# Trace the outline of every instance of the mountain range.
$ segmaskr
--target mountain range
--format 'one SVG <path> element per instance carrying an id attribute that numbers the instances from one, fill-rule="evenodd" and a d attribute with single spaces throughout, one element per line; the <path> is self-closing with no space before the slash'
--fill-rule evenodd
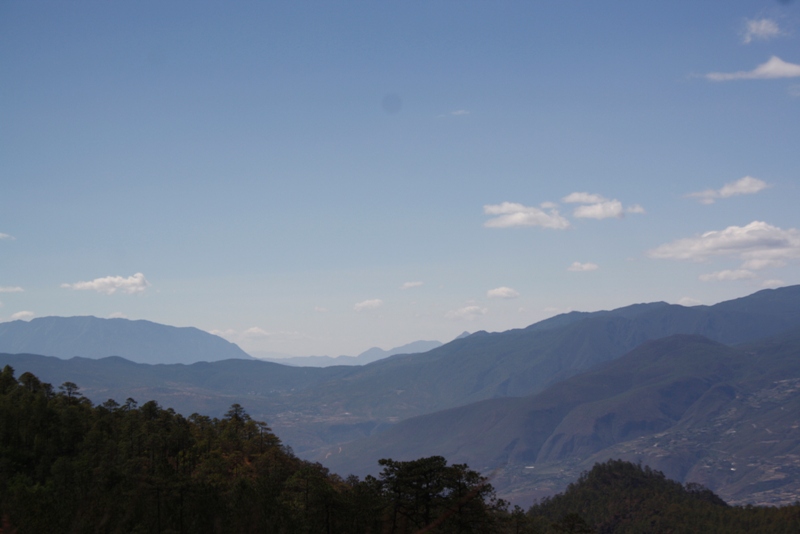
<path id="1" fill-rule="evenodd" d="M 800 494 L 799 429 L 800 369 L 794 364 L 800 354 L 800 285 L 758 292 L 716 305 L 687 307 L 660 302 L 634 305 L 609 311 L 565 313 L 525 328 L 496 333 L 478 332 L 423 353 L 395 355 L 363 366 L 291 367 L 268 362 L 235 360 L 187 365 L 142 365 L 115 358 L 61 360 L 31 355 L 0 355 L 0 365 L 11 364 L 19 374 L 29 370 L 47 382 L 75 381 L 95 403 L 111 398 L 153 399 L 182 413 L 202 412 L 218 417 L 233 403 L 241 403 L 255 419 L 265 420 L 302 457 L 317 459 L 341 474 L 368 472 L 378 458 L 410 459 L 435 453 L 488 473 L 503 496 L 522 503 L 560 490 L 593 462 L 612 456 L 647 462 L 679 480 L 704 482 L 725 498 L 737 502 L 781 503 Z"/>

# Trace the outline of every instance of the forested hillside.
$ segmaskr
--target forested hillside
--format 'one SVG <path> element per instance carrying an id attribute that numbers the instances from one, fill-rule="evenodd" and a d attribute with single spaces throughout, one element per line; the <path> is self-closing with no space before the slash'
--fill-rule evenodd
<path id="1" fill-rule="evenodd" d="M 382 460 L 383 471 L 378 478 L 337 477 L 319 464 L 300 460 L 261 422 L 253 420 L 240 405 L 234 404 L 221 419 L 194 414 L 187 418 L 150 400 L 140 406 L 131 398 L 121 404 L 110 400 L 97 407 L 81 395 L 77 385 L 66 381 L 57 390 L 28 372 L 16 378 L 8 365 L 0 374 L 0 516 L 3 522 L 2 532 L 169 533 L 335 533 L 417 532 L 428 525 L 430 532 L 506 532 L 508 514 L 485 479 L 465 465 L 450 465 L 440 456 L 405 462 Z"/>

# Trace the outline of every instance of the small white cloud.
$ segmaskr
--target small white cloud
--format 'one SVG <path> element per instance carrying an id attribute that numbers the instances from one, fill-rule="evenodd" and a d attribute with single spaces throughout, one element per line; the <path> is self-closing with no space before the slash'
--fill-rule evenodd
<path id="1" fill-rule="evenodd" d="M 145 291 L 150 285 L 142 273 L 137 273 L 127 278 L 119 276 L 110 276 L 85 282 L 78 282 L 71 284 L 65 283 L 60 285 L 63 288 L 78 290 L 91 290 L 110 295 L 120 291 L 121 293 L 132 294 Z"/>
<path id="2" fill-rule="evenodd" d="M 114 318 L 119 318 L 126 319 L 128 318 L 127 315 L 121 312 L 113 312 L 115 313 L 111 313 L 108 317 L 113 319 Z"/>
<path id="3" fill-rule="evenodd" d="M 380 307 L 383 305 L 383 301 L 380 299 L 371 299 L 367 300 L 354 304 L 354 311 L 360 311 L 370 309 L 375 309 Z"/>
<path id="4" fill-rule="evenodd" d="M 743 32 L 743 43 L 748 44 L 755 40 L 767 40 L 781 35 L 781 31 L 776 21 L 769 19 L 764 18 L 760 19 L 745 19 L 745 28 Z"/>
<path id="5" fill-rule="evenodd" d="M 270 333 L 259 327 L 252 327 L 245 330 L 242 335 L 247 338 L 254 339 L 270 337 L 271 335 Z"/>
<path id="6" fill-rule="evenodd" d="M 0 287 L 0 293 L 15 293 L 22 292 L 25 290 L 21 287 L 17 286 L 7 286 L 3 287 Z"/>
<path id="7" fill-rule="evenodd" d="M 547 210 L 559 208 L 557 207 L 559 206 L 557 203 L 549 201 L 546 201 L 539 204 L 542 209 L 549 209 Z"/>
<path id="8" fill-rule="evenodd" d="M 783 280 L 775 279 L 770 279 L 762 282 L 762 286 L 766 288 L 776 288 L 781 287 L 785 285 L 785 283 Z"/>
<path id="9" fill-rule="evenodd" d="M 29 311 L 21 311 L 11 315 L 11 319 L 14 320 L 28 320 L 34 317 L 36 313 Z"/>
<path id="10" fill-rule="evenodd" d="M 577 218 L 591 218 L 600 220 L 608 218 L 618 218 L 623 216 L 623 211 L 622 204 L 617 200 L 611 200 L 598 203 L 579 206 L 573 212 L 573 216 Z"/>
<path id="11" fill-rule="evenodd" d="M 589 192 L 574 192 L 562 198 L 562 201 L 566 203 L 575 203 L 590 204 L 601 203 L 607 201 L 607 199 L 601 195 L 588 193 Z"/>
<path id="12" fill-rule="evenodd" d="M 461 110 L 457 110 L 450 112 L 451 115 L 456 116 L 462 116 L 469 115 L 470 113 L 470 111 L 462 109 Z"/>
<path id="13" fill-rule="evenodd" d="M 445 314 L 445 318 L 456 320 L 466 320 L 470 321 L 487 314 L 489 309 L 479 307 L 476 305 L 471 305 L 458 309 L 449 311 Z"/>
<path id="14" fill-rule="evenodd" d="M 487 298 L 513 299 L 519 297 L 519 293 L 515 290 L 508 287 L 503 286 L 487 291 Z"/>
<path id="15" fill-rule="evenodd" d="M 16 239 L 12 236 L 8 234 L 4 233 L 0 233 L 0 240 L 14 240 Z"/>
<path id="16" fill-rule="evenodd" d="M 635 204 L 626 208 L 626 213 L 637 214 L 645 214 L 646 212 L 644 208 L 639 204 Z"/>
<path id="17" fill-rule="evenodd" d="M 710 231 L 694 237 L 679 239 L 648 251 L 647 255 L 651 258 L 694 261 L 699 262 L 708 260 L 714 257 L 730 257 L 739 258 L 751 269 L 758 267 L 779 266 L 779 262 L 800 258 L 800 232 L 795 229 L 784 230 L 761 221 L 754 221 L 744 227 L 732 226 L 720 231 Z"/>
<path id="18" fill-rule="evenodd" d="M 328 312 L 328 309 L 323 307 L 318 306 L 314 306 L 314 311 L 320 313 L 324 313 Z"/>
<path id="19" fill-rule="evenodd" d="M 679 305 L 685 306 L 687 307 L 700 305 L 703 304 L 699 300 L 689 297 L 682 297 L 678 302 Z"/>
<path id="20" fill-rule="evenodd" d="M 767 268 L 778 268 L 786 266 L 787 262 L 783 260 L 777 259 L 755 258 L 745 261 L 742 265 L 742 269 L 755 270 L 761 270 Z"/>
<path id="21" fill-rule="evenodd" d="M 753 71 L 742 71 L 730 73 L 713 72 L 705 75 L 707 79 L 713 81 L 726 81 L 748 79 L 774 79 L 800 77 L 800 65 L 786 62 L 776 56 L 772 56 L 768 61 L 758 66 Z"/>
<path id="22" fill-rule="evenodd" d="M 424 282 L 418 281 L 413 281 L 411 282 L 405 282 L 401 287 L 401 289 L 405 290 L 413 288 L 422 286 Z"/>
<path id="23" fill-rule="evenodd" d="M 576 261 L 571 264 L 567 269 L 568 271 L 577 272 L 582 272 L 593 271 L 599 269 L 599 266 L 596 264 L 591 262 L 583 263 Z"/>
<path id="24" fill-rule="evenodd" d="M 755 194 L 769 187 L 767 183 L 760 179 L 750 176 L 746 176 L 735 181 L 725 184 L 720 190 L 713 190 L 711 189 L 703 191 L 691 193 L 685 196 L 691 198 L 695 198 L 703 204 L 713 204 L 717 199 L 749 194 Z"/>
<path id="25" fill-rule="evenodd" d="M 755 278 L 755 273 L 746 269 L 738 269 L 736 270 L 724 270 L 700 275 L 699 278 L 702 281 L 731 281 Z"/>
<path id="26" fill-rule="evenodd" d="M 485 222 L 483 226 L 493 228 L 503 228 L 519 226 L 539 226 L 552 229 L 566 229 L 570 227 L 569 221 L 559 214 L 558 210 L 552 208 L 548 213 L 538 208 L 525 206 L 521 204 L 508 202 L 504 202 L 500 204 L 484 206 L 484 214 L 497 216 Z"/>

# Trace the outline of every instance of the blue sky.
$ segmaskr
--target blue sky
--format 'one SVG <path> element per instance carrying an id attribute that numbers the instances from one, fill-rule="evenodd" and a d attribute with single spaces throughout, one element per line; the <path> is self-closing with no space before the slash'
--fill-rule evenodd
<path id="1" fill-rule="evenodd" d="M 217 332 L 248 350 L 294 354 L 356 354 L 374 345 L 387 348 L 420 339 L 449 340 L 465 330 L 503 330 L 524 326 L 563 311 L 607 309 L 642 301 L 710 304 L 768 288 L 800 283 L 800 2 L 695 0 L 682 2 L 275 2 L 1 2 L 0 18 L 0 320 L 59 315 L 122 316 Z"/>

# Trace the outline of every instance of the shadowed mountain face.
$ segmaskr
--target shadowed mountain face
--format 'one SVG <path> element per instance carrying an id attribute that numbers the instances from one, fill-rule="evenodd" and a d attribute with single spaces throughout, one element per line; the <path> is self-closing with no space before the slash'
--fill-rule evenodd
<path id="1" fill-rule="evenodd" d="M 365 474 L 375 469 L 368 463 L 384 456 L 402 460 L 436 453 L 496 475 L 494 483 L 507 497 L 525 500 L 559 490 L 571 479 L 597 461 L 619 457 L 649 464 L 676 479 L 704 483 L 728 500 L 779 504 L 793 501 L 800 488 L 800 327 L 761 342 L 733 348 L 696 336 L 676 336 L 649 342 L 609 363 L 556 384 L 537 394 L 520 398 L 493 399 L 402 421 L 382 434 L 338 447 L 325 456 L 326 465 L 337 471 Z"/>
<path id="2" fill-rule="evenodd" d="M 135 362 L 152 364 L 189 363 L 204 361 L 216 361 L 235 358 L 246 359 L 252 358 L 236 345 L 217 336 L 192 327 L 174 327 L 142 320 L 112 319 L 103 319 L 90 316 L 74 317 L 46 317 L 23 321 L 0 323 L 0 352 L 39 354 L 67 358 L 77 356 L 96 359 L 111 356 L 119 356 Z"/>

